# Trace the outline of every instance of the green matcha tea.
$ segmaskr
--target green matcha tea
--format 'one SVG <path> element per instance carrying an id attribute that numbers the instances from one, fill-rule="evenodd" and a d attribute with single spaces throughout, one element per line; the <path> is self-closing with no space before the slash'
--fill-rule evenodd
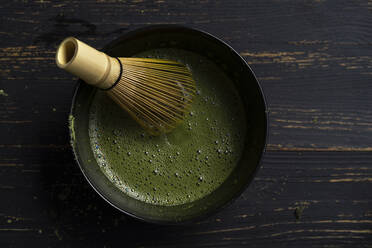
<path id="1" fill-rule="evenodd" d="M 197 92 L 191 110 L 187 115 L 184 122 L 170 133 L 155 137 L 148 134 L 124 111 L 119 107 L 101 91 L 97 91 L 90 109 L 89 132 L 92 147 L 96 159 L 104 174 L 121 190 L 132 197 L 145 202 L 158 205 L 177 205 L 198 200 L 218 188 L 226 179 L 234 169 L 243 151 L 246 123 L 244 109 L 238 94 L 227 76 L 211 61 L 194 53 L 175 49 L 157 49 L 136 55 L 136 57 L 145 57 L 160 58 L 178 61 L 189 67 L 196 82 Z"/>

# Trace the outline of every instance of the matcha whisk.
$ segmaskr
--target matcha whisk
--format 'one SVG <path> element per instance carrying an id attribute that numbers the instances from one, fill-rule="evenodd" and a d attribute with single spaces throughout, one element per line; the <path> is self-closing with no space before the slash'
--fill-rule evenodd
<path id="1" fill-rule="evenodd" d="M 121 107 L 127 111 L 143 128 L 153 135 L 157 135 L 171 131 L 178 124 L 182 121 L 185 115 L 189 110 L 196 90 L 194 81 L 190 72 L 186 66 L 177 62 L 159 59 L 145 58 L 121 58 L 111 57 L 106 54 L 95 49 L 75 38 L 69 37 L 62 41 L 56 53 L 56 60 L 57 66 L 73 74 L 89 84 L 106 91 L 109 96 Z"/>

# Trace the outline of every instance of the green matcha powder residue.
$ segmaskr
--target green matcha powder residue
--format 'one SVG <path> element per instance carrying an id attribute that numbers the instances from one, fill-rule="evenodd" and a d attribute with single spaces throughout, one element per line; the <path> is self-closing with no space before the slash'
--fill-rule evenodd
<path id="1" fill-rule="evenodd" d="M 0 89 L 0 96 L 5 96 L 5 97 L 9 95 L 4 91 L 5 90 Z"/>

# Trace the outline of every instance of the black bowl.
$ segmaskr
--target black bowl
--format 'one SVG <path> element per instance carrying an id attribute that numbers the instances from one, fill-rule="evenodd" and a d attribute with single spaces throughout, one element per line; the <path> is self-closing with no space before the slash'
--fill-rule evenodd
<path id="1" fill-rule="evenodd" d="M 245 140 L 245 148 L 238 164 L 223 184 L 214 191 L 203 198 L 193 202 L 175 206 L 162 206 L 146 203 L 133 198 L 127 195 L 114 186 L 101 170 L 95 159 L 91 149 L 88 131 L 89 113 L 90 104 L 95 94 L 96 89 L 80 81 L 76 89 L 71 108 L 70 129 L 72 147 L 76 159 L 85 177 L 98 194 L 114 207 L 132 216 L 149 222 L 170 224 L 190 222 L 210 215 L 225 206 L 242 193 L 252 180 L 259 167 L 261 158 L 265 149 L 267 133 L 267 120 L 265 99 L 259 84 L 253 72 L 241 56 L 228 45 L 210 34 L 195 29 L 179 26 L 167 25 L 148 27 L 127 33 L 104 48 L 105 52 L 112 56 L 129 57 L 144 51 L 157 48 L 170 47 L 190 51 L 203 56 L 215 62 L 234 83 L 240 95 L 244 105 L 247 122 L 247 128 Z"/>

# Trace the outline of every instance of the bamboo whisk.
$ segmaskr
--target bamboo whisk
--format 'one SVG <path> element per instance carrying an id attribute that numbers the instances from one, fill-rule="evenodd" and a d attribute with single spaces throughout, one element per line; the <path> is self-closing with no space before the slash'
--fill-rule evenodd
<path id="1" fill-rule="evenodd" d="M 177 62 L 159 59 L 143 58 L 114 58 L 102 53 L 73 37 L 69 37 L 62 41 L 57 51 L 56 58 L 56 62 L 59 67 L 79 77 L 87 83 L 95 86 L 106 91 L 109 96 L 121 107 L 127 111 L 143 128 L 153 135 L 157 135 L 171 131 L 178 124 L 182 121 L 185 115 L 189 110 L 196 90 L 194 81 L 190 72 L 186 66 Z"/>

